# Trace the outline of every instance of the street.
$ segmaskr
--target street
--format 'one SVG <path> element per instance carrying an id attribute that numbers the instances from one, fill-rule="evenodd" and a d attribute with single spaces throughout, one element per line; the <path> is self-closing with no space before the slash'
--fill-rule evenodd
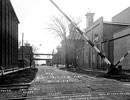
<path id="1" fill-rule="evenodd" d="M 65 71 L 57 69 L 57 68 L 46 66 L 42 66 L 38 67 L 39 70 L 34 81 L 30 83 L 32 84 L 31 85 L 28 89 L 26 100 L 47 100 L 45 99 L 54 100 L 129 100 L 130 96 L 130 88 L 129 83 L 122 83 L 114 80 L 110 80 L 102 78 L 96 78 L 88 76 Z"/>
<path id="2" fill-rule="evenodd" d="M 6 99 L 16 100 L 20 99 L 25 100 L 130 100 L 130 83 L 128 82 L 120 82 L 115 80 L 102 78 L 91 77 L 87 75 L 83 74 L 79 74 L 63 70 L 59 69 L 55 67 L 49 66 L 37 66 L 38 70 L 38 71 L 35 78 L 32 82 L 25 84 L 9 85 L 0 87 L 0 100 L 8 100 Z"/>

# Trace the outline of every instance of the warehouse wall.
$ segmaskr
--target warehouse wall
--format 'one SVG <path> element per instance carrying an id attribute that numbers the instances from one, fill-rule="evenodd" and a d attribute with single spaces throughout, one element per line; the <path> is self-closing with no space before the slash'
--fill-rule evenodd
<path id="1" fill-rule="evenodd" d="M 17 66 L 18 56 L 18 24 L 19 22 L 17 17 L 15 13 L 11 3 L 10 0 L 0 0 L 0 5 L 1 5 L 0 9 L 1 13 L 0 11 L 0 16 L 1 20 L 0 21 L 1 25 L 0 30 L 1 37 L 1 41 L 0 45 L 2 49 L 1 51 L 2 55 L 1 53 L 0 63 L 5 69 L 15 67 Z"/>

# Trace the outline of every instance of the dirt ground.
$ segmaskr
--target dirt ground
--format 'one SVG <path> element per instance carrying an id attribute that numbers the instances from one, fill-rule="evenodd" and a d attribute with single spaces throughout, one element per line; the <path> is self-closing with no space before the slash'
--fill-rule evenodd
<path id="1" fill-rule="evenodd" d="M 121 82 L 130 82 L 130 71 L 126 70 L 123 70 L 121 75 L 113 75 L 109 77 L 108 77 L 106 73 L 97 71 L 89 71 L 91 70 L 87 71 L 80 69 L 73 70 L 75 69 L 70 69 L 67 71 L 75 72 L 76 73 L 83 74 L 95 77 L 99 77 L 103 78 L 114 79 Z M 61 69 L 64 70 L 66 69 Z"/>

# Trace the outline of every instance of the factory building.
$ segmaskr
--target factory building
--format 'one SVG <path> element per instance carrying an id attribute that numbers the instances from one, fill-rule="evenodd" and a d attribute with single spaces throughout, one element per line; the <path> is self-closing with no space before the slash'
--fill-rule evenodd
<path id="1" fill-rule="evenodd" d="M 10 1 L 11 0 L 0 0 L 0 49 L 1 47 L 0 52 L 0 66 L 4 67 L 4 69 L 10 69 L 16 67 L 17 67 L 18 59 L 18 27 L 19 21 L 12 5 Z"/>

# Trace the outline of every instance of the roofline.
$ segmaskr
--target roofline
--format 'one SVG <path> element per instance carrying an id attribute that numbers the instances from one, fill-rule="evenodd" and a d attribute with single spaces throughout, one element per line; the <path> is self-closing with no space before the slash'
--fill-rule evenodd
<path id="1" fill-rule="evenodd" d="M 9 2 L 13 11 L 14 14 L 18 22 L 19 24 L 20 22 L 18 18 L 14 8 L 11 1 L 9 0 Z"/>
<path id="2" fill-rule="evenodd" d="M 130 6 L 126 8 L 118 13 L 112 17 L 112 19 L 123 12 L 130 8 Z"/>
<path id="3" fill-rule="evenodd" d="M 130 26 L 130 23 L 125 23 L 115 22 L 111 22 L 103 21 L 103 23 L 108 24 L 119 25 L 123 25 Z"/>

